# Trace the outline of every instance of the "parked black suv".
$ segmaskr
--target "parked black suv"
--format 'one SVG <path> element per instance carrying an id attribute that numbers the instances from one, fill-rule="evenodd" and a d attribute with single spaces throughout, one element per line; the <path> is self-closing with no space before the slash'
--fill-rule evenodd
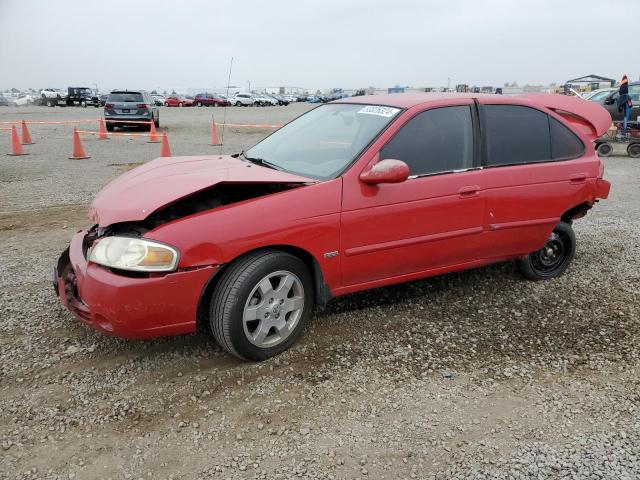
<path id="1" fill-rule="evenodd" d="M 85 107 L 88 105 L 94 105 L 97 109 L 100 105 L 99 99 L 90 88 L 86 87 L 68 87 L 68 95 L 66 101 L 67 106 L 78 105 Z"/>

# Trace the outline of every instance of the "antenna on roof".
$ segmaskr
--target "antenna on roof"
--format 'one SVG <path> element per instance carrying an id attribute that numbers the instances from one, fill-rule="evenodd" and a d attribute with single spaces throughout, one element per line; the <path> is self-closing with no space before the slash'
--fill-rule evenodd
<path id="1" fill-rule="evenodd" d="M 226 121 L 226 117 L 227 107 L 229 103 L 229 92 L 230 80 L 232 69 L 233 61 L 233 57 L 231 57 L 227 83 L 226 88 L 226 100 L 223 115 L 223 121 L 221 133 L 220 150 L 221 154 L 224 142 L 224 138 Z"/>

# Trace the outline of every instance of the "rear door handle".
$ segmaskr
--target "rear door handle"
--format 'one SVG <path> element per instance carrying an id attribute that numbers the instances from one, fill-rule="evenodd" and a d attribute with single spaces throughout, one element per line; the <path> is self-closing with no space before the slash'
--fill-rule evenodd
<path id="1" fill-rule="evenodd" d="M 574 174 L 570 176 L 570 183 L 576 184 L 585 182 L 588 176 L 587 173 L 577 173 L 579 174 Z"/>
<path id="2" fill-rule="evenodd" d="M 480 186 L 476 185 L 470 185 L 472 186 L 467 186 L 461 187 L 458 191 L 459 197 L 462 198 L 469 198 L 474 197 L 478 195 L 480 191 Z"/>

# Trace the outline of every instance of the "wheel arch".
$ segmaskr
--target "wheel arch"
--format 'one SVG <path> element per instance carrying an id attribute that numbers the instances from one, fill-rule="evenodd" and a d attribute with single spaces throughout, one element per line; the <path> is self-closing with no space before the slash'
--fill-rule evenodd
<path id="1" fill-rule="evenodd" d="M 310 252 L 299 247 L 291 245 L 282 244 L 276 245 L 264 246 L 244 252 L 231 260 L 221 265 L 211 276 L 203 288 L 199 297 L 196 315 L 197 328 L 202 328 L 208 326 L 209 302 L 214 290 L 223 274 L 230 266 L 246 256 L 261 251 L 280 251 L 288 253 L 296 257 L 302 261 L 311 273 L 314 284 L 314 294 L 315 306 L 323 308 L 332 296 L 329 286 L 325 283 L 323 273 L 318 261 Z"/>

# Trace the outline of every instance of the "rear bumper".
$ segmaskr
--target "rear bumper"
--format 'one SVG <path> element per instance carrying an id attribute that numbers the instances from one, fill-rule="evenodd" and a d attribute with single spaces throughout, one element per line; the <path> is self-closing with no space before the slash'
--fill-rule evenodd
<path id="1" fill-rule="evenodd" d="M 104 267 L 88 262 L 85 258 L 83 242 L 87 232 L 78 232 L 73 237 L 69 248 L 61 255 L 54 273 L 54 285 L 62 304 L 83 323 L 106 334 L 129 339 L 140 339 L 189 333 L 195 331 L 197 310 L 201 294 L 208 281 L 217 269 L 214 265 L 155 277 L 135 278 L 117 274 Z"/>
<path id="2" fill-rule="evenodd" d="M 114 116 L 109 117 L 105 117 L 105 123 L 111 125 L 128 126 L 147 125 L 151 122 L 151 117 L 130 117 Z"/>
<path id="3" fill-rule="evenodd" d="M 599 199 L 607 199 L 610 191 L 611 184 L 607 181 L 600 178 L 596 180 L 596 192 L 595 196 Z"/>

